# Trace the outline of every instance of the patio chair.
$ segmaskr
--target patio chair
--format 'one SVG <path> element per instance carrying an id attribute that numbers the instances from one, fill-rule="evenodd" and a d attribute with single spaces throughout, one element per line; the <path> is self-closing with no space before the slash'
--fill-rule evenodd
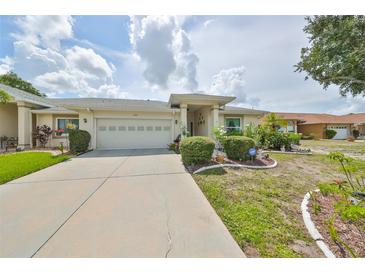
<path id="1" fill-rule="evenodd" d="M 5 147 L 6 151 L 7 152 L 9 148 L 17 148 L 18 144 L 18 138 L 16 137 L 11 137 L 7 139 L 5 143 Z"/>

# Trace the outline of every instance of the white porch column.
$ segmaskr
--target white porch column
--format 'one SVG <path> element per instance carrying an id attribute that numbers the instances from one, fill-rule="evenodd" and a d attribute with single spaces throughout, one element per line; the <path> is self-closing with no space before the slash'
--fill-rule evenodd
<path id="1" fill-rule="evenodd" d="M 208 135 L 211 137 L 213 137 L 213 128 L 215 127 L 219 127 L 219 105 L 213 105 L 211 111 L 212 121 L 211 125 L 213 125 L 209 128 L 208 129 Z"/>
<path id="2" fill-rule="evenodd" d="M 29 147 L 31 143 L 31 133 L 30 135 L 31 127 L 31 116 L 30 107 L 28 106 L 23 102 L 19 102 L 17 103 L 18 109 L 18 146 L 21 148 Z"/>
<path id="3" fill-rule="evenodd" d="M 180 132 L 182 135 L 182 130 L 184 127 L 186 131 L 188 130 L 187 125 L 187 104 L 180 104 Z"/>

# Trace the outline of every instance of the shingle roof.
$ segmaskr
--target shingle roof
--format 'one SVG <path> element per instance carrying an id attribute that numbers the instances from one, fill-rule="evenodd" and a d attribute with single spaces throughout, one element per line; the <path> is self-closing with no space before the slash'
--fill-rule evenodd
<path id="1" fill-rule="evenodd" d="M 33 113 L 44 113 L 61 114 L 78 114 L 78 112 L 71 110 L 65 108 L 60 106 L 55 106 L 57 107 L 52 107 L 40 109 L 32 110 Z"/>
<path id="2" fill-rule="evenodd" d="M 24 101 L 29 103 L 36 104 L 42 106 L 50 107 L 52 106 L 48 99 L 44 97 L 41 97 L 19 89 L 11 87 L 6 85 L 0 84 L 0 88 L 6 91 L 7 93 L 18 101 Z"/>
<path id="3" fill-rule="evenodd" d="M 245 108 L 240 107 L 230 106 L 226 105 L 223 111 L 221 112 L 226 113 L 241 114 L 239 113 L 246 114 L 253 114 L 262 115 L 267 113 L 269 112 L 261 110 Z"/>
<path id="4" fill-rule="evenodd" d="M 95 109 L 116 110 L 128 110 L 147 111 L 151 110 L 158 111 L 171 111 L 166 102 L 161 101 L 145 100 L 118 99 L 102 98 L 64 98 L 60 99 L 56 98 L 48 99 L 52 104 L 72 109 L 85 108 Z"/>
<path id="5" fill-rule="evenodd" d="M 361 120 L 364 124 L 365 122 L 365 113 L 354 114 L 344 115 L 319 114 L 313 113 L 288 113 L 276 112 L 276 114 L 281 116 L 286 120 L 296 120 L 300 122 L 300 124 L 322 124 L 320 123 L 329 124 L 345 124 L 360 123 Z"/>

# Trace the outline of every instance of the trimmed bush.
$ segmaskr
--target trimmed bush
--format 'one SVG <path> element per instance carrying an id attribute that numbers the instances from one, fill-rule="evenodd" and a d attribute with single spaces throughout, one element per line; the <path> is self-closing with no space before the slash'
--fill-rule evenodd
<path id="1" fill-rule="evenodd" d="M 180 144 L 180 151 L 183 163 L 187 165 L 196 164 L 202 164 L 207 162 L 211 160 L 212 156 L 215 146 L 215 142 L 208 137 L 198 136 L 190 137 L 183 138 Z"/>
<path id="2" fill-rule="evenodd" d="M 69 130 L 69 134 L 70 148 L 71 152 L 75 154 L 85 152 L 88 150 L 89 144 L 91 139 L 91 135 L 87 131 L 83 130 L 75 129 L 77 130 Z"/>
<path id="3" fill-rule="evenodd" d="M 360 135 L 360 131 L 356 129 L 355 129 L 351 132 L 353 133 L 353 136 L 356 140 Z"/>
<path id="4" fill-rule="evenodd" d="M 289 141 L 291 144 L 298 145 L 300 144 L 301 135 L 296 133 L 289 133 L 288 137 L 289 139 Z"/>
<path id="5" fill-rule="evenodd" d="M 326 129 L 325 131 L 325 135 L 327 139 L 331 139 L 338 133 L 334 130 L 330 129 Z"/>
<path id="6" fill-rule="evenodd" d="M 241 136 L 228 136 L 222 140 L 222 144 L 225 152 L 226 152 L 228 158 L 234 160 L 247 160 L 251 157 L 248 154 L 248 150 L 253 147 L 255 147 L 255 142 L 252 138 Z"/>

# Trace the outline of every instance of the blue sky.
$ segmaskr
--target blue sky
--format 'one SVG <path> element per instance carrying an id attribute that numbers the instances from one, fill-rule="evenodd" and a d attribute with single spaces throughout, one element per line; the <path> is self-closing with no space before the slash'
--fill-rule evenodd
<path id="1" fill-rule="evenodd" d="M 296 73 L 294 66 L 299 60 L 300 49 L 308 43 L 302 29 L 305 24 L 304 16 L 115 16 L 0 16 L 0 74 L 11 69 L 51 97 L 107 97 L 167 100 L 171 92 L 202 92 L 213 94 L 237 96 L 236 104 L 240 106 L 251 107 L 273 111 L 345 113 L 365 111 L 365 98 L 340 97 L 337 87 L 331 87 L 325 91 L 315 82 L 311 80 L 304 81 L 305 73 Z"/>

